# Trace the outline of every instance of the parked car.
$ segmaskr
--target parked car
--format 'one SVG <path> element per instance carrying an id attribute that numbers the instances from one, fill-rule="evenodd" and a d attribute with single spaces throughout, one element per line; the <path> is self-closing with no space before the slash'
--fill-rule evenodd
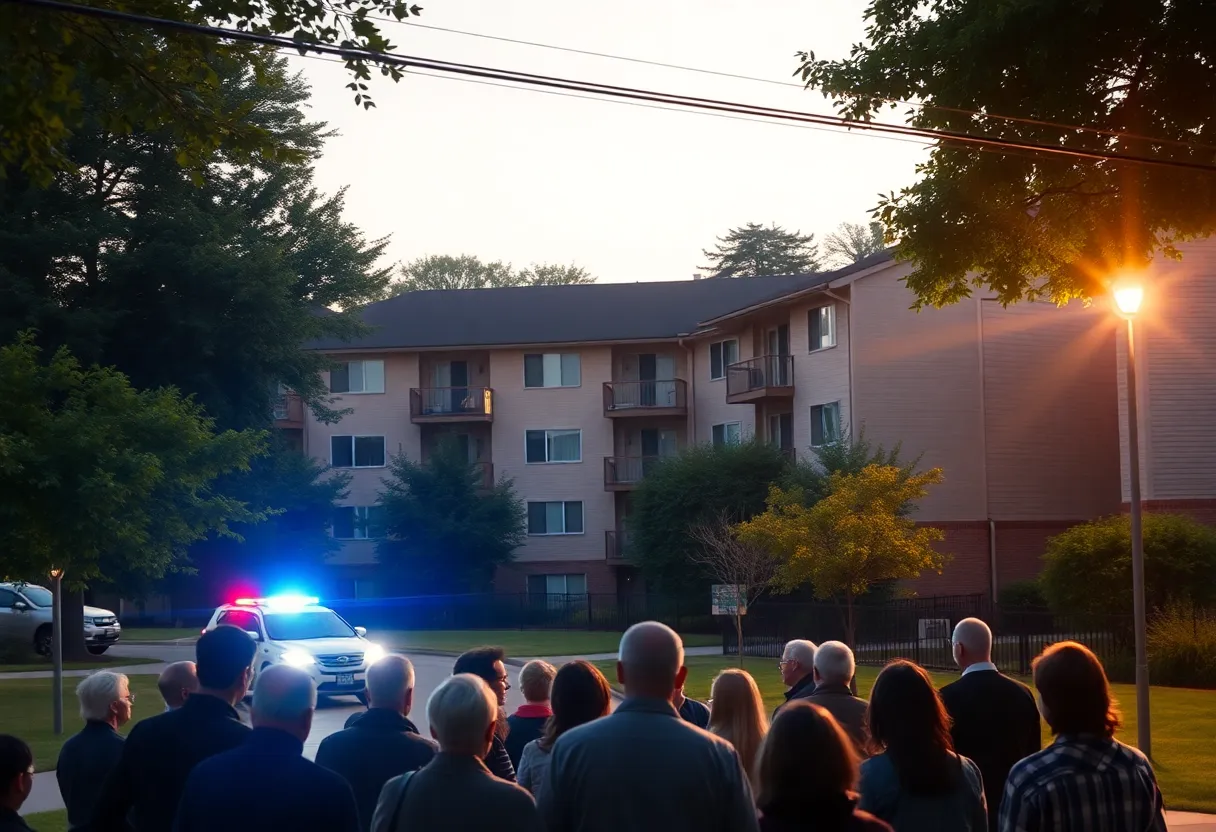
<path id="1" fill-rule="evenodd" d="M 39 655 L 50 656 L 52 651 L 52 608 L 53 596 L 50 590 L 33 584 L 11 583 L 0 583 L 0 646 L 16 645 L 33 648 Z M 104 654 L 109 647 L 118 642 L 121 636 L 121 625 L 112 611 L 85 605 L 84 610 L 84 638 L 89 652 L 95 655 Z"/>

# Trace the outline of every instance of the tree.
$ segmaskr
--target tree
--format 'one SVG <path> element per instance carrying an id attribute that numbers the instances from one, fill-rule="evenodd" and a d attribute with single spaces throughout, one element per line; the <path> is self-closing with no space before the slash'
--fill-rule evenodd
<path id="1" fill-rule="evenodd" d="M 824 60 L 803 52 L 800 70 L 808 85 L 833 98 L 842 115 L 871 120 L 882 108 L 913 100 L 910 122 L 917 126 L 1087 151 L 1212 163 L 1211 137 L 1216 128 L 1216 44 L 1208 35 L 1216 21 L 1216 10 L 1204 0 L 1067 3 L 1015 0 L 1003 3 L 934 2 L 928 9 L 916 3 L 871 3 L 867 8 L 867 39 L 842 60 Z M 906 283 L 922 304 L 944 305 L 969 295 L 974 285 L 988 287 L 1004 302 L 1040 297 L 1058 301 L 1101 294 L 1108 276 L 1120 269 L 1140 267 L 1154 251 L 1177 258 L 1176 242 L 1216 232 L 1216 208 L 1210 175 L 1179 168 L 1099 161 L 1035 152 L 1011 152 L 940 141 L 920 168 L 920 181 L 879 201 L 877 214 L 891 237 L 900 240 L 898 256 L 914 264 Z"/>
<path id="2" fill-rule="evenodd" d="M 734 618 L 740 667 L 744 662 L 743 617 L 747 609 L 753 606 L 771 586 L 777 574 L 778 562 L 768 549 L 739 539 L 729 515 L 721 514 L 690 528 L 689 534 L 698 547 L 692 556 L 692 562 L 702 567 L 716 583 L 732 587 L 735 595 Z"/>
<path id="3" fill-rule="evenodd" d="M 296 154 L 253 120 L 248 109 L 224 95 L 225 70 L 240 65 L 260 74 L 275 60 L 270 49 L 137 24 L 117 22 L 6 3 L 0 6 L 0 51 L 5 69 L 0 88 L 0 179 L 5 165 L 13 165 L 41 185 L 49 184 L 55 174 L 74 171 L 74 160 L 65 146 L 89 118 L 86 101 L 95 84 L 112 91 L 115 107 L 104 114 L 104 128 L 118 134 L 137 132 L 162 134 L 174 158 L 188 168 L 209 156 L 217 146 L 242 157 L 291 158 Z M 294 38 L 299 43 L 337 44 L 355 50 L 383 53 L 393 49 L 376 18 L 390 16 L 398 22 L 422 11 L 402 0 L 346 0 L 340 10 L 303 0 L 252 0 L 238 5 L 221 0 L 144 0 L 135 8 L 109 3 L 114 8 L 187 23 L 209 24 Z M 368 87 L 372 69 L 365 59 L 347 59 L 356 106 L 374 106 Z M 380 65 L 378 72 L 397 81 L 403 76 L 402 68 Z"/>
<path id="4" fill-rule="evenodd" d="M 110 368 L 84 368 L 63 348 L 44 364 L 31 334 L 25 333 L 12 345 L 0 348 L 0 504 L 0 550 L 5 552 L 4 567 L 14 579 L 33 580 L 59 569 L 68 588 L 79 593 L 89 582 L 118 574 L 141 574 L 156 578 L 171 570 L 186 568 L 185 548 L 211 533 L 231 536 L 234 523 L 258 523 L 266 514 L 214 489 L 217 478 L 249 468 L 251 461 L 265 452 L 265 433 L 251 430 L 215 432 L 213 423 L 198 405 L 171 389 L 138 392 L 122 374 Z M 86 658 L 81 615 L 69 615 L 81 605 L 64 603 L 63 634 L 64 658 Z"/>
<path id="5" fill-rule="evenodd" d="M 882 445 L 875 446 L 866 438 L 864 424 L 855 437 L 851 436 L 850 431 L 842 424 L 838 429 L 839 440 L 811 448 L 815 458 L 811 460 L 800 459 L 783 478 L 781 484 L 786 489 L 798 488 L 802 490 L 807 506 L 812 505 L 830 494 L 833 474 L 858 474 L 869 465 L 890 466 L 899 468 L 907 476 L 913 475 L 921 460 L 921 455 L 906 464 L 899 461 L 903 445 L 896 443 L 889 451 Z M 909 506 L 904 508 L 904 513 L 910 510 Z"/>
<path id="6" fill-rule="evenodd" d="M 384 536 L 377 544 L 378 560 L 408 579 L 415 591 L 454 592 L 484 591 L 490 587 L 496 568 L 510 562 L 514 551 L 526 541 L 525 510 L 509 478 L 501 478 L 490 490 L 484 490 L 481 468 L 468 462 L 466 451 L 453 442 L 444 441 L 421 463 L 400 454 L 393 458 L 378 503 L 383 509 Z"/>
<path id="7" fill-rule="evenodd" d="M 871 222 L 865 225 L 843 221 L 836 231 L 827 235 L 824 240 L 824 252 L 832 266 L 843 267 L 855 263 L 884 250 L 885 246 L 882 224 L 877 222 Z"/>
<path id="8" fill-rule="evenodd" d="M 774 486 L 769 493 L 766 511 L 737 527 L 739 541 L 764 548 L 783 562 L 775 584 L 781 589 L 790 589 L 810 582 L 817 597 L 843 602 L 848 643 L 855 644 L 854 600 L 876 583 L 916 578 L 925 570 L 941 571 L 946 559 L 931 546 L 944 537 L 937 528 L 919 526 L 902 512 L 903 507 L 927 495 L 929 486 L 942 482 L 942 471 L 938 468 L 910 476 L 896 466 L 869 465 L 856 474 L 832 474 L 829 494 L 808 508 L 803 493 Z"/>
<path id="9" fill-rule="evenodd" d="M 494 288 L 535 285 L 564 285 L 593 283 L 596 279 L 582 268 L 573 265 L 537 264 L 518 271 L 510 264 L 505 264 L 500 261 L 484 262 L 475 255 L 464 254 L 459 256 L 431 255 L 415 259 L 401 267 L 401 279 L 389 285 L 390 294 L 400 294 L 411 291 Z"/>
<path id="10" fill-rule="evenodd" d="M 717 238 L 718 244 L 713 251 L 703 249 L 703 255 L 711 261 L 711 265 L 700 267 L 718 277 L 749 277 L 800 274 L 817 271 L 821 265 L 813 234 L 803 236 L 798 232 L 789 232 L 775 224 L 769 227 L 749 222 L 744 226 L 731 229 L 726 236 Z"/>

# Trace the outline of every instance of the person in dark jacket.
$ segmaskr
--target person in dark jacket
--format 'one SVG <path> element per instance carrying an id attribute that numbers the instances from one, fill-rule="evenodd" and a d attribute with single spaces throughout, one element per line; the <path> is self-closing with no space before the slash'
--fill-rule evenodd
<path id="1" fill-rule="evenodd" d="M 814 692 L 815 685 L 813 676 L 816 645 L 809 640 L 793 640 L 786 643 L 783 649 L 782 657 L 778 664 L 783 683 L 788 687 L 784 695 L 787 702 L 808 697 Z M 782 706 L 774 710 L 774 716 Z"/>
<path id="2" fill-rule="evenodd" d="M 29 832 L 30 828 L 19 814 L 19 810 L 29 796 L 33 788 L 34 760 L 30 747 L 19 738 L 9 735 L 0 735 L 0 832 Z"/>
<path id="3" fill-rule="evenodd" d="M 977 618 L 967 618 L 957 623 L 953 635 L 954 660 L 962 670 L 962 677 L 941 689 L 941 698 L 952 720 L 951 734 L 956 752 L 975 761 L 982 774 L 987 801 L 990 830 L 996 830 L 1000 806 L 1009 772 L 1015 763 L 1039 751 L 1042 747 L 1039 711 L 1033 694 L 1027 686 L 1000 673 L 991 660 L 992 634 L 987 624 Z"/>
<path id="4" fill-rule="evenodd" d="M 56 779 L 67 811 L 69 830 L 89 830 L 100 793 L 108 775 L 117 765 L 123 751 L 124 739 L 116 730 L 130 721 L 134 698 L 130 691 L 128 676 L 110 671 L 99 671 L 86 677 L 76 688 L 81 716 L 85 723 L 81 731 L 66 741 L 61 749 L 56 767 Z"/>
<path id="5" fill-rule="evenodd" d="M 850 738 L 859 754 L 865 758 L 867 749 L 866 728 L 868 702 L 854 695 L 850 687 L 855 671 L 855 659 L 850 647 L 838 641 L 826 641 L 817 647 L 813 660 L 815 688 L 805 700 L 822 707 L 830 713 Z"/>
<path id="6" fill-rule="evenodd" d="M 174 832 L 219 832 L 230 829 L 287 830 L 294 832 L 358 832 L 358 813 L 353 792 L 343 777 L 301 756 L 311 727 L 317 699 L 316 685 L 305 671 L 286 665 L 271 666 L 260 673 L 254 693 L 252 712 L 253 731 L 245 744 L 199 763 L 189 776 L 177 811 Z"/>
<path id="7" fill-rule="evenodd" d="M 234 706 L 243 699 L 249 687 L 256 644 L 245 631 L 225 624 L 201 636 L 195 647 L 199 690 L 188 697 L 182 708 L 145 719 L 132 729 L 117 765 L 107 780 L 95 810 L 92 828 L 97 832 L 125 832 L 129 825 L 136 832 L 170 832 L 179 800 L 189 774 L 199 762 L 243 744 L 251 731 L 240 720 Z"/>
<path id="8" fill-rule="evenodd" d="M 370 707 L 355 725 L 325 738 L 320 744 L 315 759 L 318 764 L 341 775 L 353 790 L 359 814 L 360 829 L 366 832 L 370 829 L 377 801 L 385 783 L 393 777 L 422 768 L 434 758 L 438 747 L 429 739 L 423 738 L 408 717 L 413 703 L 415 677 L 413 665 L 403 655 L 389 655 L 372 665 L 367 674 L 367 688 Z"/>
<path id="9" fill-rule="evenodd" d="M 710 708 L 704 703 L 686 696 L 682 686 L 675 690 L 673 694 L 672 703 L 683 720 L 707 731 L 711 718 Z"/>
<path id="10" fill-rule="evenodd" d="M 524 665 L 519 674 L 521 690 L 526 702 L 507 718 L 508 730 L 505 745 L 514 769 L 518 771 L 523 750 L 528 743 L 540 738 L 544 732 L 546 724 L 553 714 L 550 699 L 553 682 L 557 672 L 553 665 L 542 660 L 533 660 Z"/>
<path id="11" fill-rule="evenodd" d="M 500 711 L 494 740 L 484 762 L 492 774 L 504 780 L 515 782 L 515 770 L 505 743 L 509 730 L 505 712 L 506 693 L 511 688 L 504 664 L 505 652 L 501 647 L 482 647 L 467 651 L 458 657 L 453 670 L 453 675 L 465 673 L 477 676 L 487 683 L 498 700 Z"/>

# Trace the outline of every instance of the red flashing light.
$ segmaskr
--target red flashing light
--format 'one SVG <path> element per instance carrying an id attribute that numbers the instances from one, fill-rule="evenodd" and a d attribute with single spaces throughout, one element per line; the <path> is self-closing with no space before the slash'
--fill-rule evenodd
<path id="1" fill-rule="evenodd" d="M 257 606 L 259 602 L 255 599 L 245 598 L 240 598 L 235 600 L 234 604 L 241 606 Z"/>

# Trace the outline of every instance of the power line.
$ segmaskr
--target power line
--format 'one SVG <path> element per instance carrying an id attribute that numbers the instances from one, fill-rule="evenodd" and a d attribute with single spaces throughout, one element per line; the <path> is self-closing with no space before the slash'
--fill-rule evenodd
<path id="1" fill-rule="evenodd" d="M 339 56 L 351 61 L 363 61 L 407 68 L 412 67 L 459 75 L 547 87 L 616 98 L 671 104 L 675 106 L 776 119 L 918 137 L 1006 150 L 1027 151 L 1099 161 L 1132 163 L 1210 172 L 1216 172 L 1216 166 L 1192 161 L 1076 149 L 1059 146 L 951 131 L 845 118 L 603 84 L 391 53 L 377 53 L 320 43 L 298 42 L 290 38 L 160 18 L 51 0 L 0 0 L 5 2 L 57 11 L 185 32 L 227 40 L 256 43 L 300 52 L 311 51 Z"/>

